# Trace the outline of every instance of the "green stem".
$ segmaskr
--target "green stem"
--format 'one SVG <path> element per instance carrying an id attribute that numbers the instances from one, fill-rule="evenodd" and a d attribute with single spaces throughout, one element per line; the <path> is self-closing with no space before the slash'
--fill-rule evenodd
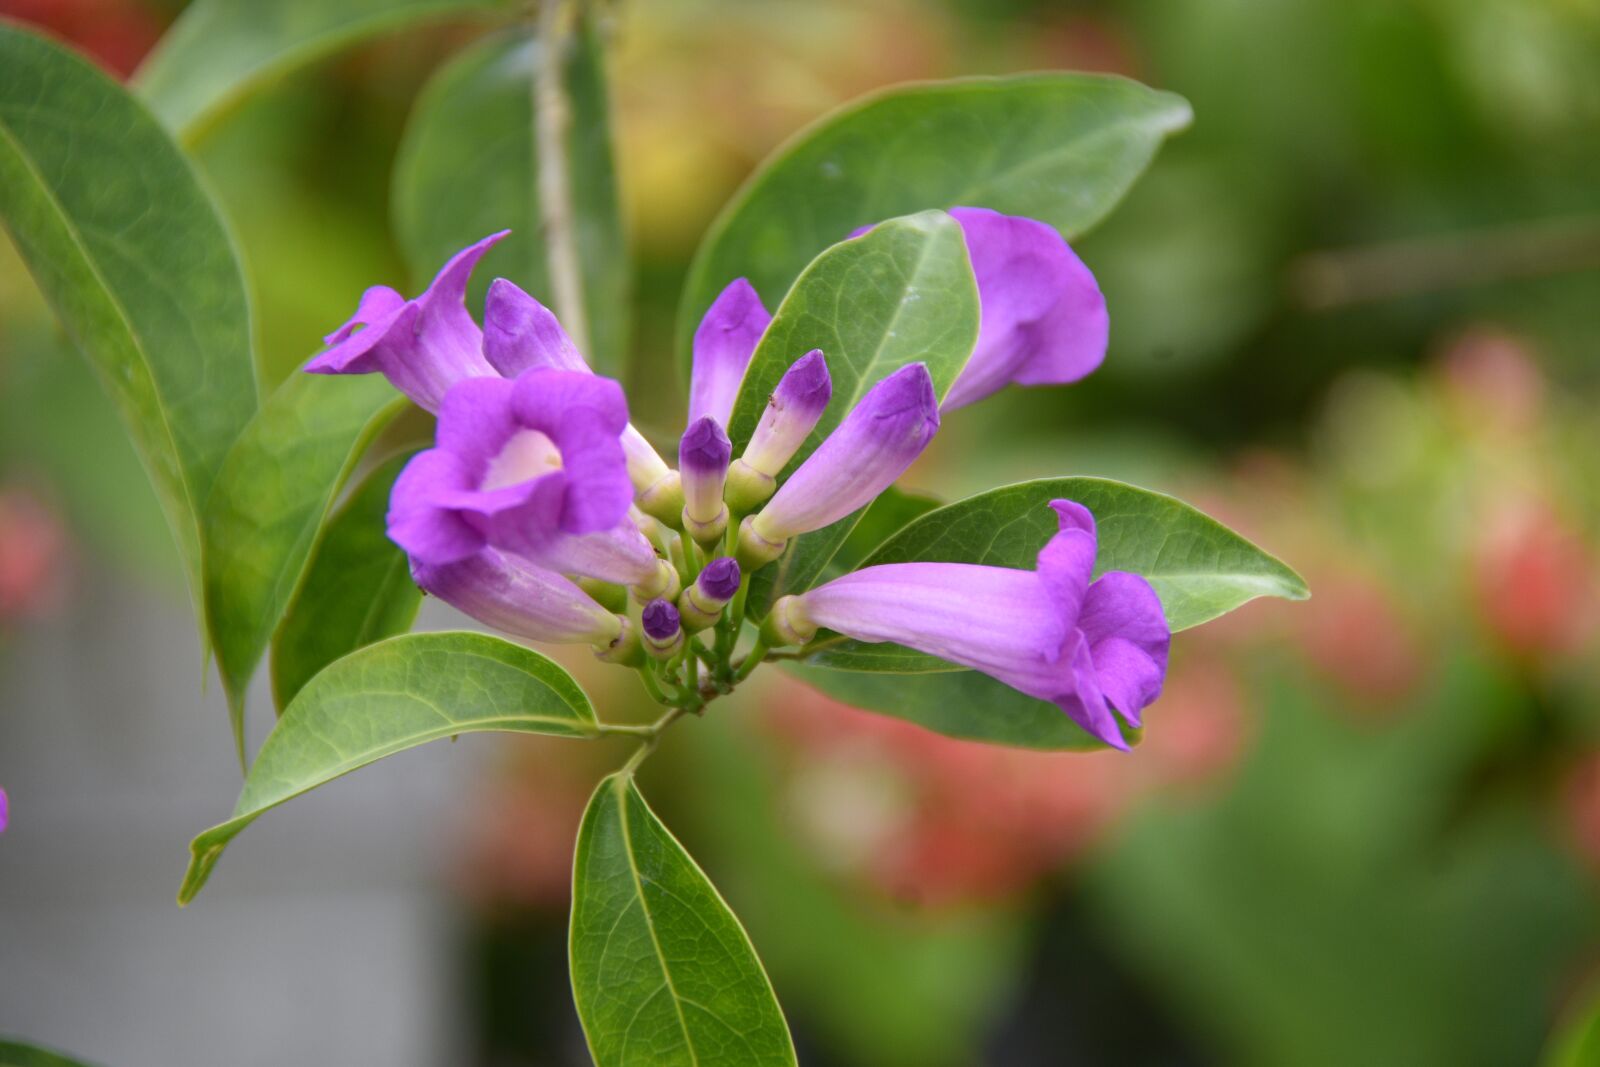
<path id="1" fill-rule="evenodd" d="M 764 661 L 768 654 L 768 649 L 765 643 L 758 637 L 755 643 L 741 662 L 734 675 L 733 680 L 736 685 L 748 677 L 760 663 Z"/>
<path id="2" fill-rule="evenodd" d="M 674 702 L 667 696 L 655 674 L 653 662 L 637 668 L 638 673 L 646 689 L 655 701 L 664 706 L 673 706 Z"/>
<path id="3" fill-rule="evenodd" d="M 564 81 L 565 68 L 578 16 L 573 0 L 543 0 L 539 21 L 540 60 L 534 81 L 535 129 L 538 161 L 537 189 L 552 292 L 557 316 L 580 352 L 590 352 L 575 210 L 568 156 L 568 138 L 571 122 L 571 108 Z"/>
<path id="4" fill-rule="evenodd" d="M 668 711 L 652 725 L 645 728 L 648 732 L 645 742 L 632 754 L 622 769 L 622 774 L 631 776 L 649 755 L 654 751 L 666 729 L 690 711 L 686 707 L 675 707 Z"/>

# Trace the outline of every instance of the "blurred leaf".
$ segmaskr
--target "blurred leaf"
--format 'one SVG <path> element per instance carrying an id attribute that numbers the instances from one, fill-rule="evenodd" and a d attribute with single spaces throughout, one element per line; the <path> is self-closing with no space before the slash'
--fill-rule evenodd
<path id="1" fill-rule="evenodd" d="M 244 761 L 243 711 L 247 684 L 303 577 L 318 531 L 339 490 L 375 434 L 407 405 L 380 376 L 329 376 L 296 373 L 273 393 L 230 451 L 219 475 L 205 514 L 205 601 L 209 631 L 229 703 L 236 743 Z"/>
<path id="2" fill-rule="evenodd" d="M 0 1067 L 89 1067 L 84 1062 L 55 1051 L 50 1050 L 16 1039 L 0 1036 Z"/>
<path id="3" fill-rule="evenodd" d="M 873 385 L 909 363 L 925 362 L 941 399 L 965 366 L 976 340 L 979 311 L 977 293 L 959 224 L 941 212 L 931 211 L 887 222 L 862 237 L 832 246 L 807 267 L 784 299 L 751 358 L 727 428 L 737 456 L 749 440 L 774 388 L 790 365 L 811 349 L 823 350 L 834 386 L 830 407 L 787 468 L 795 469 Z M 857 523 L 859 513 L 821 530 L 794 539 L 785 554 L 754 577 L 748 608 L 758 619 L 777 596 L 808 588 Z"/>
<path id="4" fill-rule="evenodd" d="M 326 665 L 360 648 L 411 629 L 423 596 L 411 577 L 408 558 L 386 535 L 386 515 L 392 483 L 411 457 L 410 453 L 393 457 L 372 472 L 322 528 L 300 584 L 272 640 L 270 663 L 275 703 L 282 710 L 306 683 Z"/>
<path id="5" fill-rule="evenodd" d="M 1134 572 L 1147 578 L 1158 593 L 1170 628 L 1175 632 L 1206 622 L 1263 595 L 1300 601 L 1310 595 L 1303 581 L 1290 568 L 1207 516 L 1170 496 L 1100 478 L 1059 478 L 1001 487 L 938 509 L 915 520 L 874 551 L 863 566 L 914 561 L 960 562 L 1032 570 L 1038 553 L 1058 529 L 1058 519 L 1048 502 L 1059 497 L 1080 502 L 1096 516 L 1098 541 L 1095 575 L 1113 570 Z M 837 669 L 912 672 L 956 670 L 945 661 L 891 644 L 867 644 L 834 637 L 821 640 L 808 662 Z"/>
<path id="6" fill-rule="evenodd" d="M 158 117 L 182 139 L 192 139 L 240 98 L 295 69 L 361 39 L 423 21 L 512 8 L 512 0 L 197 0 L 189 5 L 137 71 L 134 85 Z"/>
<path id="7" fill-rule="evenodd" d="M 203 886 L 226 845 L 263 812 L 353 770 L 426 742 L 470 732 L 499 731 L 585 738 L 597 736 L 594 712 L 585 693 L 561 667 L 536 652 L 491 636 L 466 631 L 402 635 L 362 649 L 330 665 L 302 688 L 268 737 L 250 770 L 232 818 L 200 834 L 191 845 L 192 859 L 179 892 L 179 904 L 188 904 Z"/>
<path id="8" fill-rule="evenodd" d="M 1593 1067 L 1600 1062 L 1600 984 L 1593 983 L 1578 1002 L 1577 1011 L 1557 1027 L 1549 1043 L 1542 1063 L 1544 1067 Z"/>
<path id="9" fill-rule="evenodd" d="M 1591 877 L 1556 834 L 1545 791 L 1533 782 L 1491 781 L 1484 759 L 1504 752 L 1506 719 L 1528 696 L 1488 658 L 1467 649 L 1444 664 L 1433 690 L 1379 724 L 1337 703 L 1339 690 L 1307 683 L 1301 663 L 1256 662 L 1269 673 L 1246 761 L 1211 803 L 1196 803 L 1190 793 L 1152 799 L 1091 857 L 1082 878 L 1099 930 L 1214 1045 L 1211 1062 L 1248 1065 L 1474 1067 L 1537 1063 L 1553 1004 L 1599 933 Z"/>
<path id="10" fill-rule="evenodd" d="M 795 1052 L 773 990 L 743 928 L 702 871 L 647 806 L 628 772 L 608 776 L 595 790 L 579 831 L 575 859 L 570 944 L 573 996 L 597 1067 L 675 1063 L 737 1067 L 796 1065 Z"/>
<path id="11" fill-rule="evenodd" d="M 520 33 L 494 37 L 460 54 L 432 77 L 413 110 L 395 166 L 392 201 L 395 230 L 415 278 L 430 278 L 451 255 L 487 234 L 509 228 L 513 233 L 487 254 L 474 282 L 469 304 L 475 306 L 493 277 L 506 277 L 546 303 L 552 302 L 537 177 L 539 163 L 534 133 L 534 74 L 543 54 L 537 42 Z M 587 356 L 597 372 L 614 375 L 622 371 L 628 346 L 631 267 L 622 223 L 612 149 L 602 45 L 590 20 L 584 20 L 576 30 L 564 73 L 570 114 L 568 156 L 589 339 Z"/>
<path id="12" fill-rule="evenodd" d="M 813 256 L 859 227 L 921 210 L 977 205 L 1047 221 L 1071 239 L 1107 214 L 1153 157 L 1164 137 L 1187 126 L 1192 115 L 1185 100 L 1114 76 L 1047 74 L 908 85 L 868 97 L 818 121 L 768 158 L 719 216 L 696 254 L 680 309 L 677 347 L 686 369 L 693 330 L 719 291 L 736 277 L 747 277 L 767 301 L 776 301 Z"/>
<path id="13" fill-rule="evenodd" d="M 190 166 L 152 117 L 116 83 L 81 58 L 31 34 L 0 24 L 0 216 L 66 329 L 96 367 L 138 447 L 187 566 L 191 596 L 201 606 L 201 513 L 225 454 L 257 404 L 246 293 L 230 239 Z"/>

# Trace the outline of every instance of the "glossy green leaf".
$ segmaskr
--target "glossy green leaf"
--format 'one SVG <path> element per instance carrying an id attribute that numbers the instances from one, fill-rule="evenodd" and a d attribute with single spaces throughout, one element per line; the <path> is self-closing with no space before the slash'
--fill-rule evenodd
<path id="1" fill-rule="evenodd" d="M 318 531 L 339 490 L 372 437 L 407 404 L 380 376 L 327 376 L 296 373 L 273 393 L 230 451 L 219 474 L 205 514 L 205 602 L 210 633 L 242 758 L 244 743 L 242 724 L 245 689 L 302 577 Z"/>
<path id="2" fill-rule="evenodd" d="M 540 654 L 501 639 L 478 633 L 443 632 L 399 636 L 367 647 L 335 662 L 306 684 L 285 711 L 252 764 L 232 818 L 200 834 L 191 845 L 192 858 L 178 896 L 184 905 L 201 889 L 228 843 L 265 811 L 344 774 L 401 751 L 461 733 L 497 731 L 585 738 L 598 736 L 594 711 L 582 689 L 562 668 Z"/>
<path id="3" fill-rule="evenodd" d="M 773 390 L 792 362 L 814 348 L 825 352 L 834 391 L 828 409 L 788 467 L 792 471 L 844 417 L 866 391 L 889 374 L 913 362 L 925 362 L 941 399 L 965 366 L 976 340 L 979 312 L 977 293 L 960 228 L 947 214 L 935 211 L 888 221 L 863 237 L 830 247 L 808 266 L 783 301 L 751 358 L 730 418 L 729 431 L 736 456 L 748 441 Z M 785 554 L 753 577 L 748 610 L 758 619 L 777 596 L 810 587 L 859 520 L 859 512 L 824 529 L 794 539 Z"/>
<path id="4" fill-rule="evenodd" d="M 395 230 L 414 276 L 428 279 L 455 252 L 488 234 L 510 228 L 511 235 L 487 253 L 475 276 L 468 303 L 476 307 L 490 279 L 505 276 L 548 305 L 552 303 L 537 176 L 539 163 L 534 131 L 534 79 L 543 54 L 538 42 L 521 33 L 496 36 L 460 54 L 438 72 L 424 90 L 410 118 L 395 167 L 392 201 Z M 564 84 L 570 116 L 567 159 L 582 277 L 590 362 L 600 373 L 619 374 L 628 346 L 631 271 L 613 161 L 603 51 L 594 26 L 581 21 L 565 57 Z"/>
<path id="5" fill-rule="evenodd" d="M 186 563 L 195 605 L 201 604 L 201 515 L 224 455 L 257 406 L 248 305 L 240 270 L 228 235 L 190 166 L 155 120 L 121 86 L 81 58 L 31 33 L 0 23 L 0 217 L 68 333 L 100 374 L 140 452 Z"/>
<path id="6" fill-rule="evenodd" d="M 792 1067 L 797 1061 L 786 1025 L 766 975 L 743 928 L 703 872 L 647 806 L 628 773 L 618 773 L 602 781 L 591 800 L 578 833 L 569 947 L 574 997 L 596 1067 Z"/>
<path id="7" fill-rule="evenodd" d="M 826 576 L 841 574 L 858 568 L 872 552 L 913 520 L 942 505 L 936 498 L 891 487 L 871 503 L 826 567 Z"/>
<path id="8" fill-rule="evenodd" d="M 1056 530 L 1056 517 L 1047 502 L 1061 497 L 1083 503 L 1096 516 L 1099 544 L 1095 574 L 1121 569 L 1145 576 L 1160 595 L 1170 628 L 1177 632 L 1216 617 L 1262 595 L 1299 600 L 1309 595 L 1304 582 L 1290 568 L 1222 525 L 1172 497 L 1102 478 L 1044 479 L 1001 488 L 928 512 L 907 525 L 864 560 L 863 565 L 917 561 L 961 562 L 1032 569 L 1038 552 Z M 1098 747 L 1053 705 L 1025 696 L 987 677 L 896 644 L 864 644 L 826 634 L 807 648 L 808 656 L 795 671 L 823 692 L 852 705 L 911 720 L 945 734 L 1035 748 Z"/>
<path id="9" fill-rule="evenodd" d="M 1001 78 L 980 78 L 900 86 L 851 104 L 798 134 L 764 163 L 719 216 L 697 252 L 680 308 L 678 348 L 686 369 L 692 331 L 719 291 L 736 277 L 746 276 L 767 301 L 777 301 L 814 255 L 863 225 L 923 210 L 975 205 L 1042 219 L 1070 238 L 1089 228 L 1111 210 L 1152 158 L 1164 137 L 1187 126 L 1192 113 L 1182 98 L 1115 77 L 1078 74 L 1040 74 Z"/>
<path id="10" fill-rule="evenodd" d="M 946 670 L 929 673 L 897 673 L 869 670 L 835 670 L 792 661 L 781 664 L 787 671 L 821 693 L 850 706 L 906 720 L 946 736 L 1038 750 L 1097 750 L 1106 747 L 1079 727 L 1054 705 L 1029 697 L 985 675 L 969 670 Z M 1124 727 L 1124 738 L 1135 744 L 1142 731 Z M 1147 719 L 1159 724 L 1159 703 L 1146 713 Z"/>
<path id="11" fill-rule="evenodd" d="M 61 1053 L 17 1039 L 0 1036 L 0 1067 L 89 1067 L 85 1062 Z"/>
<path id="12" fill-rule="evenodd" d="M 393 457 L 373 471 L 323 526 L 300 584 L 272 640 L 270 666 L 276 706 L 284 709 L 307 681 L 332 662 L 360 648 L 411 629 L 423 596 L 411 576 L 407 555 L 386 536 L 386 516 L 392 484 L 412 454 Z"/>
<path id="13" fill-rule="evenodd" d="M 173 130 L 186 138 L 194 137 L 241 97 L 297 68 L 361 39 L 419 22 L 513 8 L 512 0 L 196 0 L 187 7 L 135 75 L 135 84 L 154 112 Z"/>

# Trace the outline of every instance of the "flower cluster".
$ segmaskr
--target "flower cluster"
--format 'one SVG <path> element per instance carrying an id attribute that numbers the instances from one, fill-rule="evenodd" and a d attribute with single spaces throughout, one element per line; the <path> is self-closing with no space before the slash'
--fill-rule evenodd
<path id="1" fill-rule="evenodd" d="M 496 629 L 533 641 L 592 644 L 604 660 L 641 668 L 652 692 L 670 706 L 695 707 L 745 678 L 773 645 L 804 644 L 823 628 L 863 642 L 896 642 L 985 673 L 1059 707 L 1091 734 L 1115 747 L 1127 747 L 1112 709 L 1133 726 L 1162 688 L 1169 636 L 1159 600 L 1143 578 L 1113 571 L 1091 582 L 1096 552 L 1095 522 L 1085 507 L 1068 500 L 1053 501 L 1060 525 L 1032 571 L 964 564 L 914 563 L 868 567 L 775 603 L 744 660 L 733 664 L 751 574 L 782 556 L 792 539 L 852 515 L 892 485 L 930 443 L 940 424 L 941 403 L 924 364 L 905 365 L 874 384 L 806 458 L 782 478 L 833 400 L 826 352 L 798 353 L 774 391 L 748 443 L 736 458 L 726 430 L 749 361 L 772 318 L 749 283 L 736 279 L 714 301 L 694 335 L 688 418 L 675 470 L 632 424 L 618 383 L 593 374 L 552 313 L 508 280 L 489 286 L 480 329 L 463 297 L 475 263 L 503 234 L 495 234 L 455 255 L 421 296 L 410 300 L 385 287 L 372 288 L 307 369 L 319 373 L 380 373 L 437 419 L 436 446 L 415 456 L 395 484 L 387 523 L 422 588 Z M 943 400 L 944 410 L 976 402 L 1006 385 L 1071 382 L 1094 370 L 1104 357 L 1108 317 L 1093 277 L 1053 228 L 982 209 L 956 208 L 979 289 L 981 327 L 972 357 Z M 708 649 L 700 632 L 716 631 Z"/>

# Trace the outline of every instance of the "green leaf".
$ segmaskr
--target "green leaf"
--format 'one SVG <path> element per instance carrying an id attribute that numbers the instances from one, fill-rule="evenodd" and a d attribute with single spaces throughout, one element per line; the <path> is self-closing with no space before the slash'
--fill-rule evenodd
<path id="1" fill-rule="evenodd" d="M 284 709 L 307 681 L 329 664 L 353 651 L 411 629 L 423 596 L 411 576 L 407 556 L 386 535 L 386 514 L 393 482 L 412 454 L 395 456 L 373 471 L 322 528 L 303 578 L 272 640 L 270 664 L 275 704 Z"/>
<path id="2" fill-rule="evenodd" d="M 965 366 L 976 340 L 979 316 L 977 291 L 959 224 L 942 212 L 932 211 L 886 222 L 865 236 L 830 247 L 808 266 L 784 299 L 753 354 L 734 406 L 728 430 L 736 456 L 748 441 L 774 388 L 790 365 L 811 349 L 823 350 L 834 388 L 829 408 L 787 468 L 793 471 L 843 418 L 869 388 L 900 368 L 917 361 L 927 364 L 937 395 L 942 398 Z M 824 529 L 793 539 L 785 555 L 755 575 L 747 609 L 758 619 L 777 596 L 809 588 L 860 519 L 860 511 Z"/>
<path id="3" fill-rule="evenodd" d="M 947 670 L 931 673 L 895 673 L 873 670 L 840 670 L 817 667 L 802 662 L 784 661 L 781 666 L 808 685 L 843 704 L 906 720 L 946 736 L 1038 750 L 1098 750 L 1106 747 L 1071 721 L 1058 707 L 1026 695 L 974 670 Z M 1124 737 L 1135 744 L 1143 731 L 1124 727 Z M 1159 718 L 1159 703 L 1146 714 L 1149 719 Z"/>
<path id="4" fill-rule="evenodd" d="M 719 291 L 736 277 L 746 276 L 767 301 L 778 299 L 813 256 L 861 226 L 923 210 L 975 205 L 1047 221 L 1070 239 L 1089 228 L 1111 210 L 1152 158 L 1164 137 L 1187 126 L 1192 114 L 1184 99 L 1116 77 L 1075 74 L 1043 74 L 907 85 L 870 96 L 820 120 L 772 154 L 721 213 L 697 252 L 679 311 L 678 349 L 686 370 L 693 330 Z"/>
<path id="5" fill-rule="evenodd" d="M 1097 477 L 1040 480 L 996 489 L 926 513 L 908 524 L 865 559 L 862 566 L 913 561 L 959 562 L 1032 569 L 1038 552 L 1056 531 L 1057 519 L 1047 502 L 1062 497 L 1080 502 L 1096 516 L 1099 548 L 1095 574 L 1118 569 L 1146 576 L 1158 594 L 1173 632 L 1206 622 L 1262 595 L 1304 600 L 1309 594 L 1302 579 L 1287 566 L 1220 524 L 1172 497 Z M 987 677 L 896 644 L 864 644 L 830 634 L 813 643 L 798 674 L 833 697 L 853 705 L 918 722 L 941 733 L 1037 748 L 1090 747 L 1090 739 L 1051 704 L 1028 697 Z"/>
<path id="6" fill-rule="evenodd" d="M 891 487 L 872 502 L 827 565 L 827 576 L 833 576 L 857 569 L 865 558 L 892 536 L 918 517 L 941 506 L 936 498 Z"/>
<path id="7" fill-rule="evenodd" d="M 1558 1024 L 1547 1045 L 1542 1061 L 1543 1067 L 1593 1067 L 1600 1062 L 1600 985 L 1591 981 L 1590 986 L 1576 1002 L 1576 1009 Z"/>
<path id="8" fill-rule="evenodd" d="M 570 936 L 570 959 L 574 997 L 596 1067 L 758 1067 L 795 1065 L 796 1055 L 773 990 L 743 928 L 702 871 L 647 806 L 628 773 L 618 773 L 603 780 L 590 801 L 577 838 Z"/>
<path id="9" fill-rule="evenodd" d="M 197 0 L 189 5 L 140 68 L 134 79 L 138 90 L 166 126 L 188 140 L 196 136 L 230 106 L 250 92 L 345 45 L 413 23 L 511 8 L 511 0 Z"/>
<path id="10" fill-rule="evenodd" d="M 17 1039 L 0 1036 L 0 1067 L 89 1067 L 86 1063 L 63 1054 Z"/>
<path id="11" fill-rule="evenodd" d="M 458 250 L 490 233 L 509 228 L 513 232 L 486 255 L 473 284 L 468 305 L 475 306 L 493 277 L 506 277 L 548 304 L 551 292 L 538 189 L 538 157 L 534 131 L 534 79 L 542 54 L 538 42 L 521 33 L 495 36 L 460 54 L 432 77 L 412 112 L 395 166 L 392 201 L 395 231 L 414 276 L 427 279 Z M 563 74 L 570 118 L 567 153 L 589 338 L 586 355 L 599 373 L 620 374 L 628 348 L 631 272 L 612 152 L 603 48 L 590 19 L 583 19 L 575 31 Z"/>
<path id="12" fill-rule="evenodd" d="M 579 685 L 559 666 L 534 651 L 481 633 L 447 632 L 400 636 L 366 647 L 330 665 L 302 688 L 268 737 L 249 772 L 232 818 L 200 834 L 191 845 L 192 858 L 179 893 L 179 904 L 187 904 L 203 886 L 225 846 L 262 813 L 313 788 L 384 757 L 438 739 L 473 732 L 499 731 L 585 738 L 599 736 L 594 711 Z"/>
<path id="13" fill-rule="evenodd" d="M 230 239 L 191 167 L 153 118 L 123 88 L 85 60 L 35 35 L 0 23 L 0 217 L 68 333 L 96 368 L 137 446 L 184 558 L 197 613 L 202 601 L 200 519 L 224 455 L 257 406 L 247 297 Z"/>
<path id="14" fill-rule="evenodd" d="M 243 704 L 248 683 L 302 577 L 319 528 L 334 498 L 373 436 L 407 404 L 380 376 L 326 376 L 297 373 L 275 391 L 227 455 L 205 514 L 205 597 L 208 626 L 231 712 L 236 741 L 243 756 Z"/>

